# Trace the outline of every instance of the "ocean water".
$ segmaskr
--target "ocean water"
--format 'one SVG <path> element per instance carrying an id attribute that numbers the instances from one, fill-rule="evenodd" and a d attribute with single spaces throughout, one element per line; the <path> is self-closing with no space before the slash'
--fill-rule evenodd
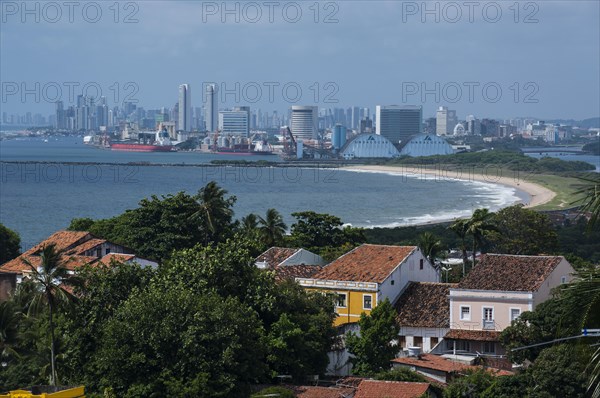
<path id="1" fill-rule="evenodd" d="M 212 167 L 207 164 L 212 159 L 239 159 L 239 157 L 192 153 L 142 153 L 116 152 L 89 147 L 81 144 L 81 137 L 64 137 L 45 142 L 41 139 L 7 140 L 0 142 L 0 161 L 45 161 L 58 162 L 53 164 L 31 163 L 22 164 L 0 163 L 0 222 L 19 233 L 22 239 L 22 248 L 27 249 L 53 232 L 67 226 L 73 217 L 107 218 L 120 214 L 127 209 L 135 208 L 140 200 L 154 194 L 161 195 L 183 191 L 194 193 L 208 182 L 214 180 L 236 197 L 235 215 L 238 219 L 250 213 L 264 214 L 268 208 L 277 208 L 289 226 L 294 220 L 290 213 L 306 210 L 334 214 L 346 223 L 363 227 L 412 225 L 469 216 L 474 209 L 485 207 L 495 210 L 513 203 L 530 201 L 528 195 L 512 188 L 483 182 L 411 178 L 385 173 L 377 173 L 318 168 L 264 168 L 249 166 Z M 145 162 L 164 165 L 132 166 L 126 162 Z M 59 162 L 95 162 L 100 164 L 64 164 Z M 175 163 L 186 166 L 165 165 Z M 258 158 L 275 159 L 267 156 Z"/>

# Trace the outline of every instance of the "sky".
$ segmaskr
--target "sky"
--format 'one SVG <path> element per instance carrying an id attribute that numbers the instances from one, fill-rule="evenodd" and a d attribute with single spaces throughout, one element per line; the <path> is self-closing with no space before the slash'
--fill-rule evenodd
<path id="1" fill-rule="evenodd" d="M 439 105 L 455 109 L 460 120 L 468 116 L 503 118 L 527 116 L 543 119 L 583 119 L 600 115 L 600 1 L 521 1 L 471 2 L 351 1 L 272 1 L 240 2 L 169 1 L 28 2 L 0 0 L 0 79 L 2 83 L 2 112 L 52 114 L 56 98 L 63 100 L 66 106 L 74 103 L 77 94 L 104 95 L 111 106 L 130 98 L 146 109 L 174 106 L 178 98 L 178 86 L 183 83 L 191 84 L 193 107 L 203 106 L 203 86 L 212 81 L 220 86 L 220 108 L 245 105 L 266 110 L 284 111 L 292 105 L 315 105 L 328 108 L 358 106 L 374 109 L 376 105 L 422 105 L 424 117 L 433 116 Z"/>

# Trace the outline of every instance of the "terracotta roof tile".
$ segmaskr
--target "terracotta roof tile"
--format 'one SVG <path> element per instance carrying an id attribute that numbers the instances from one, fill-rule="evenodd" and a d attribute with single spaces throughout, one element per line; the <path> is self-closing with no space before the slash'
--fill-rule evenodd
<path id="1" fill-rule="evenodd" d="M 91 250 L 102 244 L 106 242 L 106 239 L 93 238 L 86 241 L 76 246 L 71 249 L 66 251 L 66 254 L 73 255 L 83 255 L 86 251 Z"/>
<path id="2" fill-rule="evenodd" d="M 257 257 L 255 261 L 258 262 L 266 262 L 266 269 L 273 269 L 287 259 L 297 252 L 300 249 L 296 248 L 271 247 L 266 251 Z"/>
<path id="3" fill-rule="evenodd" d="M 483 369 L 482 366 L 469 365 L 451 360 L 434 354 L 422 354 L 420 359 L 416 357 L 406 357 L 393 359 L 392 362 L 395 363 L 412 366 L 419 368 L 441 371 L 447 373 L 459 372 L 469 370 Z M 493 375 L 500 376 L 512 375 L 514 372 L 488 367 L 484 368 Z"/>
<path id="4" fill-rule="evenodd" d="M 275 277 L 276 281 L 281 281 L 289 279 L 293 280 L 298 277 L 305 278 L 310 278 L 322 269 L 323 267 L 319 265 L 308 265 L 302 264 L 300 265 L 296 265 L 276 266 L 274 270 L 275 270 Z"/>
<path id="5" fill-rule="evenodd" d="M 135 258 L 136 256 L 132 254 L 114 253 L 109 253 L 102 257 L 99 261 L 103 263 L 103 264 L 110 265 L 113 260 L 117 262 L 126 262 L 131 260 Z"/>
<path id="6" fill-rule="evenodd" d="M 404 261 L 412 252 L 416 250 L 416 246 L 395 246 L 363 244 L 335 260 L 320 271 L 312 278 L 324 280 L 352 281 L 361 282 L 371 282 L 382 283 L 396 267 Z"/>
<path id="7" fill-rule="evenodd" d="M 444 339 L 463 340 L 479 341 L 498 342 L 499 338 L 500 332 L 496 331 L 484 330 L 473 330 L 451 329 L 444 337 Z"/>
<path id="8" fill-rule="evenodd" d="M 429 390 L 429 383 L 413 382 L 383 381 L 370 380 L 363 380 L 360 384 L 354 398 L 417 398 L 424 394 Z"/>
<path id="9" fill-rule="evenodd" d="M 291 388 L 297 397 L 302 398 L 333 398 L 352 397 L 354 390 L 353 388 L 335 387 L 304 386 L 296 386 Z"/>
<path id="10" fill-rule="evenodd" d="M 409 327 L 450 328 L 450 312 L 449 291 L 451 287 L 456 287 L 456 284 L 425 282 L 411 282 L 404 292 L 398 300 L 395 306 L 398 313 L 396 320 L 400 326 Z"/>
<path id="11" fill-rule="evenodd" d="M 514 255 L 492 254 L 485 254 L 481 256 L 480 261 L 458 285 L 459 289 L 489 290 L 504 291 L 525 291 L 532 292 L 537 291 L 544 281 L 556 267 L 565 258 L 561 256 L 530 256 Z"/>

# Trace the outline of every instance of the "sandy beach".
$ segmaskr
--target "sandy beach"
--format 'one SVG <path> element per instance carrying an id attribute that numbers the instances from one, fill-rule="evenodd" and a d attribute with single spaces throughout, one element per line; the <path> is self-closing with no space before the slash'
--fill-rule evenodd
<path id="1" fill-rule="evenodd" d="M 496 169 L 490 170 L 487 175 L 475 172 L 465 167 L 461 168 L 427 168 L 420 166 L 391 166 L 369 165 L 358 165 L 356 166 L 347 166 L 343 169 L 374 172 L 390 173 L 408 177 L 412 177 L 436 180 L 453 180 L 476 181 L 498 184 L 508 186 L 524 192 L 530 196 L 530 200 L 525 207 L 530 208 L 544 204 L 552 200 L 557 193 L 540 185 L 520 179 L 509 171 L 504 173 L 510 175 L 503 175 L 501 170 Z"/>

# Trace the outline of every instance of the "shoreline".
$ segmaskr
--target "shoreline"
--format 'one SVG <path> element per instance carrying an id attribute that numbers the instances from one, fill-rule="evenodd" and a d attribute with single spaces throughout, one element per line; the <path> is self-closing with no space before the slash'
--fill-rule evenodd
<path id="1" fill-rule="evenodd" d="M 437 169 L 427 168 L 420 166 L 397 166 L 363 165 L 341 167 L 341 170 L 351 170 L 367 172 L 386 173 L 394 174 L 406 177 L 421 178 L 433 177 L 432 180 L 451 180 L 474 181 L 502 185 L 513 188 L 519 191 L 526 193 L 530 198 L 529 203 L 525 203 L 525 208 L 533 208 L 548 203 L 556 196 L 556 192 L 535 183 L 524 180 L 500 175 L 485 175 L 466 168 L 450 169 Z"/>

